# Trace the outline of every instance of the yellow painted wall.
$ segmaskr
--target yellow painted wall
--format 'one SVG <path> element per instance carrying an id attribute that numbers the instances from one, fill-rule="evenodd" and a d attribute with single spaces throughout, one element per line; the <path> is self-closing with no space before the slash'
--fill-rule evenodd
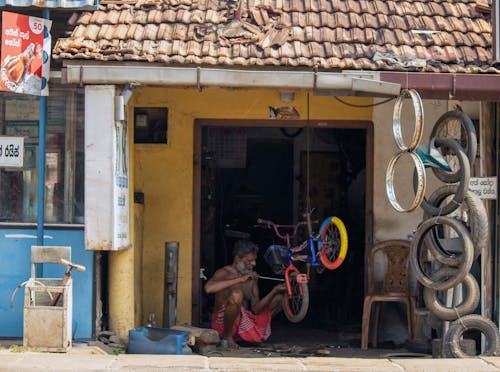
<path id="1" fill-rule="evenodd" d="M 292 104 L 281 103 L 278 91 L 248 91 L 208 90 L 200 92 L 193 89 L 139 88 L 134 91 L 133 99 L 129 104 L 131 113 L 134 107 L 167 107 L 169 111 L 168 124 L 168 144 L 132 144 L 131 160 L 134 164 L 133 181 L 135 192 L 143 192 L 145 197 L 143 243 L 143 319 L 145 323 L 149 312 L 155 312 L 158 324 L 162 325 L 164 261 L 165 241 L 180 241 L 179 262 L 177 324 L 191 323 L 192 240 L 193 218 L 193 163 L 194 119 L 269 119 L 269 106 L 284 106 L 293 105 L 298 111 L 302 119 L 307 119 L 307 93 L 297 93 Z M 317 97 L 310 94 L 309 115 L 311 119 L 340 120 L 370 120 L 372 116 L 372 108 L 362 108 L 350 107 L 339 102 L 333 97 Z M 345 97 L 346 101 L 360 105 L 371 103 L 371 99 Z"/>

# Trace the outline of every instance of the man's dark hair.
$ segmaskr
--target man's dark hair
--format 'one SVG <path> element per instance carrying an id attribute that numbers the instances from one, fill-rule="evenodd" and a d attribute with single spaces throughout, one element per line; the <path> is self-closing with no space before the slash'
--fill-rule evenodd
<path id="1" fill-rule="evenodd" d="M 251 253 L 253 253 L 257 254 L 259 249 L 257 245 L 249 240 L 243 239 L 242 240 L 238 240 L 234 245 L 233 250 L 233 258 L 237 257 L 241 258 Z"/>

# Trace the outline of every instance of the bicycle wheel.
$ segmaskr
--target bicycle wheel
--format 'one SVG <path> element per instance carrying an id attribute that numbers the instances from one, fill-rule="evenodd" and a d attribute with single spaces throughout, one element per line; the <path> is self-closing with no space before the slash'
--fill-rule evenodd
<path id="1" fill-rule="evenodd" d="M 324 220 L 320 229 L 320 245 L 318 254 L 321 262 L 328 269 L 333 270 L 339 267 L 343 262 L 346 256 L 348 247 L 348 238 L 346 229 L 344 223 L 337 217 L 329 217 Z"/>
<path id="2" fill-rule="evenodd" d="M 469 161 L 471 169 L 475 161 L 477 150 L 477 137 L 473 122 L 466 114 L 459 110 L 454 110 L 445 113 L 438 119 L 431 132 L 430 139 L 437 137 L 453 138 L 457 140 L 463 149 Z M 444 154 L 452 167 L 454 171 L 450 172 L 434 168 L 432 170 L 437 177 L 442 181 L 448 183 L 460 182 L 461 177 L 458 166 L 453 158 L 458 153 L 454 152 L 450 153 L 445 150 Z"/>
<path id="3" fill-rule="evenodd" d="M 309 294 L 308 287 L 307 283 L 298 283 L 296 279 L 298 272 L 292 272 L 289 274 L 289 278 L 292 295 L 288 295 L 288 290 L 283 297 L 283 303 L 282 305 L 285 315 L 289 321 L 295 323 L 299 322 L 303 320 L 308 310 L 309 304 Z"/>

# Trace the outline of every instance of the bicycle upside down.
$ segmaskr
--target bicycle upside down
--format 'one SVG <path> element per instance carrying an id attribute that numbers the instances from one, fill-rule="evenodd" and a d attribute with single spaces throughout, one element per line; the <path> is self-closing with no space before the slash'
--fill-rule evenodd
<path id="1" fill-rule="evenodd" d="M 312 229 L 311 212 L 304 214 L 306 220 L 290 225 L 279 225 L 270 220 L 258 219 L 257 223 L 273 229 L 276 236 L 283 240 L 286 245 L 270 245 L 263 256 L 276 274 L 284 274 L 286 287 L 282 307 L 287 318 L 292 322 L 299 322 L 304 319 L 309 307 L 309 296 L 308 285 L 310 266 L 314 267 L 318 272 L 322 272 L 325 268 L 331 270 L 338 268 L 343 262 L 347 254 L 348 242 L 347 232 L 344 223 L 337 217 L 327 217 L 322 223 L 318 234 L 314 233 Z M 300 226 L 307 226 L 308 236 L 301 244 L 292 245 L 292 241 L 297 235 Z M 295 265 L 294 262 L 304 262 L 306 266 L 306 273 L 302 273 Z"/>

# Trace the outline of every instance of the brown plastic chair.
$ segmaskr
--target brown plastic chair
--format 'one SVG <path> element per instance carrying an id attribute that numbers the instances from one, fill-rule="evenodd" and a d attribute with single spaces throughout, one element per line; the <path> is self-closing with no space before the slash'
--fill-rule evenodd
<path id="1" fill-rule="evenodd" d="M 368 263 L 368 291 L 365 297 L 363 307 L 361 346 L 362 350 L 368 349 L 368 339 L 372 304 L 375 304 L 374 319 L 374 328 L 372 332 L 372 346 L 377 347 L 378 330 L 381 302 L 400 302 L 406 305 L 407 312 L 408 332 L 410 339 L 413 338 L 413 314 L 415 307 L 415 299 L 410 293 L 408 276 L 409 266 L 409 259 L 410 242 L 406 240 L 389 240 L 375 243 L 369 252 Z M 380 291 L 376 291 L 374 273 L 375 255 L 381 253 L 385 256 L 386 262 L 386 267 L 383 279 L 382 287 Z"/>

